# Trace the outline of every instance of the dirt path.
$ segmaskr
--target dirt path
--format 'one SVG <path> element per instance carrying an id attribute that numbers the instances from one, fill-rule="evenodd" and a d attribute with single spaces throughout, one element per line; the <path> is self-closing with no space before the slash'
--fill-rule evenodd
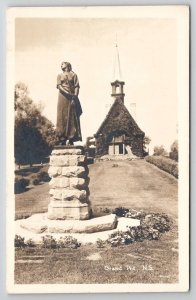
<path id="1" fill-rule="evenodd" d="M 164 212 L 176 218 L 177 216 L 177 180 L 172 176 L 160 170 L 156 167 L 148 163 L 144 160 L 136 160 L 134 161 L 125 161 L 111 162 L 113 161 L 98 162 L 90 166 L 90 195 L 93 211 L 96 211 L 96 214 L 99 214 L 99 210 L 106 208 L 113 208 L 121 206 L 136 209 L 143 209 L 154 212 Z M 112 166 L 116 163 L 118 166 L 114 167 Z"/>

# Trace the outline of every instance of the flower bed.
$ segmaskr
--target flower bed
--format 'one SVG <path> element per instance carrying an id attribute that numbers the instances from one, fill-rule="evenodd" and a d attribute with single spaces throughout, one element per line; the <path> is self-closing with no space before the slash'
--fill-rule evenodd
<path id="1" fill-rule="evenodd" d="M 69 236 L 61 237 L 58 241 L 51 235 L 47 235 L 44 237 L 42 237 L 42 241 L 41 246 L 43 248 L 53 249 L 60 248 L 66 248 L 77 249 L 81 245 L 76 239 L 71 236 Z M 26 241 L 25 241 L 24 237 L 18 236 L 20 235 L 15 235 L 15 239 L 14 243 L 16 248 L 17 248 L 36 247 L 37 245 L 30 239 Z"/>
<path id="2" fill-rule="evenodd" d="M 132 209 L 128 209 L 123 207 L 118 207 L 113 211 L 119 218 L 123 217 L 135 219 L 140 219 L 140 226 L 127 227 L 126 231 L 117 231 L 111 234 L 106 241 L 99 239 L 97 240 L 96 245 L 99 248 L 103 248 L 107 244 L 113 247 L 121 245 L 127 245 L 136 242 L 141 242 L 145 240 L 156 240 L 160 239 L 161 235 L 171 229 L 172 221 L 166 214 L 162 213 L 147 213 L 143 211 L 137 211 Z M 47 235 L 44 237 L 42 237 L 41 247 L 51 249 L 62 248 L 66 248 L 77 249 L 81 244 L 74 237 L 70 236 L 61 237 L 58 241 L 51 235 Z M 35 245 L 32 240 L 25 241 L 23 237 L 16 235 L 15 238 L 15 247 L 20 248 L 30 247 L 34 247 Z"/>
<path id="3" fill-rule="evenodd" d="M 143 211 L 137 211 L 132 209 L 128 209 L 123 207 L 117 207 L 113 212 L 119 217 L 124 217 L 136 219 L 140 219 L 140 226 L 134 227 L 129 227 L 126 232 L 118 231 L 110 235 L 107 241 L 112 247 L 122 245 L 126 245 L 135 242 L 140 242 L 146 240 L 158 240 L 164 232 L 170 231 L 172 222 L 170 218 L 166 214 L 152 213 L 146 213 Z M 102 241 L 99 241 L 99 245 L 100 243 Z"/>

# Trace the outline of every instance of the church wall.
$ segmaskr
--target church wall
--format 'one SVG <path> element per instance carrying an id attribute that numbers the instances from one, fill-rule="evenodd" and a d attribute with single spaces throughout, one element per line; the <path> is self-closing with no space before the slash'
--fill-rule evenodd
<path id="1" fill-rule="evenodd" d="M 127 110 L 121 100 L 116 99 L 111 111 L 110 112 L 104 122 L 96 137 L 96 156 L 102 156 L 108 154 L 108 148 L 110 143 L 112 143 L 113 136 L 118 136 L 125 135 L 125 144 L 130 146 L 132 150 L 133 154 L 139 157 L 143 157 L 144 155 L 143 146 L 143 142 L 144 134 L 138 127 L 136 123 L 132 118 Z"/>
<path id="2" fill-rule="evenodd" d="M 132 136 L 130 140 L 125 142 L 125 144 L 130 146 L 133 154 L 139 157 L 143 157 L 144 156 L 143 145 L 143 137 L 141 136 L 133 139 Z M 108 154 L 108 146 L 109 148 L 107 141 L 107 133 L 96 139 L 96 156 L 102 156 Z"/>
<path id="3" fill-rule="evenodd" d="M 129 143 L 130 147 L 131 145 L 132 153 L 135 155 L 139 157 L 143 157 L 144 156 L 143 145 L 143 137 L 141 136 L 136 138 L 135 138 Z"/>
<path id="4" fill-rule="evenodd" d="M 105 134 L 104 136 L 98 137 L 96 140 L 96 156 L 102 156 L 108 154 L 108 146 L 106 142 L 107 138 L 107 137 Z"/>

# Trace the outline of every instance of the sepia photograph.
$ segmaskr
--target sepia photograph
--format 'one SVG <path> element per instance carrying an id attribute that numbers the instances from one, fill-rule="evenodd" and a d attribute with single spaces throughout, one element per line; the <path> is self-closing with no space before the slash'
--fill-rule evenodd
<path id="1" fill-rule="evenodd" d="M 8 8 L 7 13 L 7 192 L 7 287 L 8 293 L 71 293 L 94 292 L 139 292 L 188 291 L 189 287 L 189 6 L 110 6 L 104 7 L 32 7 Z"/>

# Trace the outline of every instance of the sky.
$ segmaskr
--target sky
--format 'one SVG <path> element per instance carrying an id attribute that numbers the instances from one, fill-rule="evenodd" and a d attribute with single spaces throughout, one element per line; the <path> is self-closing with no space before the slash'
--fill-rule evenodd
<path id="1" fill-rule="evenodd" d="M 78 76 L 80 83 L 79 97 L 83 110 L 81 118 L 81 126 L 84 144 L 87 137 L 95 134 L 106 115 L 113 101 L 111 94 L 111 82 L 116 79 L 114 76 L 115 46 L 117 39 L 122 79 L 125 83 L 124 89 L 125 95 L 125 105 L 135 118 L 138 125 L 151 140 L 150 151 L 157 145 L 164 145 L 168 151 L 172 143 L 177 137 L 177 30 L 175 19 L 143 19 L 131 18 L 127 19 L 97 18 L 90 19 L 70 18 L 17 18 L 15 25 L 15 82 L 23 81 L 29 87 L 29 96 L 36 102 L 40 102 L 44 105 L 43 114 L 56 125 L 56 120 L 58 93 L 56 86 L 57 75 L 61 72 L 60 66 L 62 61 L 69 61 L 72 65 L 72 69 Z M 131 110 L 135 103 L 135 113 Z"/>

